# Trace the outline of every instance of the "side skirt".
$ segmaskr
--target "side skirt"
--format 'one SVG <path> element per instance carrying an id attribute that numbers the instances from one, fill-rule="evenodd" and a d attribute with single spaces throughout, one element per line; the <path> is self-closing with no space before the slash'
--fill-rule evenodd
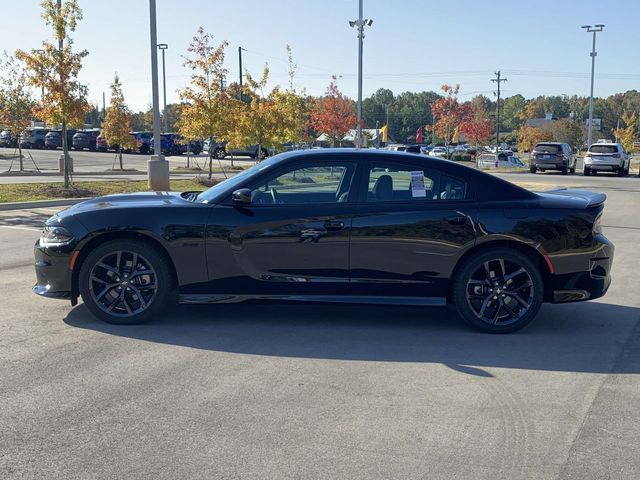
<path id="1" fill-rule="evenodd" d="M 226 303 L 237 303 L 250 300 L 274 300 L 308 302 L 384 305 L 400 305 L 415 306 L 442 307 L 446 306 L 446 298 L 442 297 L 409 297 L 387 296 L 358 296 L 342 295 L 338 296 L 322 295 L 256 295 L 192 294 L 179 294 L 179 304 L 203 304 Z"/>

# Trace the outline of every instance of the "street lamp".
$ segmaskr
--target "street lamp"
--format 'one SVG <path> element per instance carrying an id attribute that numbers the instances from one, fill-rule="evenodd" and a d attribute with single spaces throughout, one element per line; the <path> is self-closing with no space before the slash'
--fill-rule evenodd
<path id="1" fill-rule="evenodd" d="M 357 149 L 362 147 L 362 75 L 364 26 L 372 26 L 373 20 L 369 19 L 363 19 L 363 0 L 359 0 L 359 18 L 354 21 L 349 21 L 349 25 L 353 28 L 357 28 L 358 32 L 358 43 L 359 47 L 358 54 L 358 90 L 357 113 L 356 144 Z"/>
<path id="2" fill-rule="evenodd" d="M 589 33 L 593 33 L 592 51 L 590 55 L 592 60 L 591 65 L 591 81 L 589 105 L 589 113 L 588 132 L 587 149 L 592 144 L 593 112 L 593 103 L 594 81 L 595 62 L 596 52 L 596 33 L 602 31 L 605 25 L 601 24 L 596 24 L 595 26 L 587 25 L 580 26 Z"/>
<path id="3" fill-rule="evenodd" d="M 154 140 L 153 145 L 154 153 L 148 162 L 148 184 L 151 189 L 157 191 L 165 191 L 169 190 L 169 166 L 162 153 L 161 147 L 160 116 L 158 101 L 157 40 L 156 7 L 156 0 L 149 0 L 150 18 L 150 42 L 151 64 L 153 127 Z"/>
<path id="4" fill-rule="evenodd" d="M 160 49 L 162 53 L 162 61 L 163 83 L 163 124 L 165 134 L 168 130 L 167 109 L 166 86 L 166 79 L 165 56 L 165 50 L 168 49 L 168 44 L 162 43 L 157 45 L 158 49 Z"/>

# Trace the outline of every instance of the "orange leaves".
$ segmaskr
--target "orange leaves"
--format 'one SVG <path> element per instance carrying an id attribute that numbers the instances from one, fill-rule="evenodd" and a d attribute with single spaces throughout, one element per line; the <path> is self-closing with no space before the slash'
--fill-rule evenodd
<path id="1" fill-rule="evenodd" d="M 310 125 L 315 131 L 325 134 L 332 139 L 334 145 L 341 140 L 348 131 L 355 126 L 356 122 L 355 107 L 354 103 L 343 95 L 338 89 L 335 76 L 333 78 L 324 97 L 319 99 L 311 112 L 310 119 Z"/>
<path id="2" fill-rule="evenodd" d="M 432 114 L 435 120 L 435 132 L 438 137 L 444 138 L 446 143 L 450 143 L 457 128 L 461 126 L 464 122 L 470 121 L 473 117 L 473 110 L 470 104 L 459 104 L 457 98 L 460 88 L 459 83 L 454 87 L 445 84 L 440 87 L 446 95 L 446 96 L 435 101 L 432 106 Z"/>

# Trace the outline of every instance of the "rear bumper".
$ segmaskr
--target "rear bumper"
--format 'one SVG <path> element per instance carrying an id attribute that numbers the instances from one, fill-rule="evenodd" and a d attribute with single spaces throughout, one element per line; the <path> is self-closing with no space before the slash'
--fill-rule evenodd
<path id="1" fill-rule="evenodd" d="M 530 166 L 540 169 L 561 170 L 568 167 L 568 163 L 565 161 L 549 160 L 545 160 L 541 159 L 539 160 L 533 160 L 530 162 Z"/>
<path id="2" fill-rule="evenodd" d="M 611 275 L 614 253 L 614 245 L 603 236 L 599 236 L 600 247 L 583 259 L 588 265 L 589 270 L 552 276 L 550 280 L 551 284 L 547 290 L 547 300 L 554 303 L 560 303 L 581 301 L 599 298 L 605 295 L 612 281 Z"/>
<path id="3" fill-rule="evenodd" d="M 591 164 L 585 164 L 585 168 L 588 168 L 594 171 L 616 171 L 622 167 L 619 163 L 593 163 Z"/>

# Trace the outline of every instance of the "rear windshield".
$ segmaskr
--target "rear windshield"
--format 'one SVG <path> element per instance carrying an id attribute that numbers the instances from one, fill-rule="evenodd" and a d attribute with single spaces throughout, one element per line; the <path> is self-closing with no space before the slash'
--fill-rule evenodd
<path id="1" fill-rule="evenodd" d="M 538 144 L 535 148 L 536 153 L 537 152 L 548 153 L 558 153 L 562 151 L 562 149 L 560 145 L 548 144 Z"/>
<path id="2" fill-rule="evenodd" d="M 615 145 L 592 145 L 590 149 L 590 152 L 595 153 L 617 153 L 619 148 Z"/>

